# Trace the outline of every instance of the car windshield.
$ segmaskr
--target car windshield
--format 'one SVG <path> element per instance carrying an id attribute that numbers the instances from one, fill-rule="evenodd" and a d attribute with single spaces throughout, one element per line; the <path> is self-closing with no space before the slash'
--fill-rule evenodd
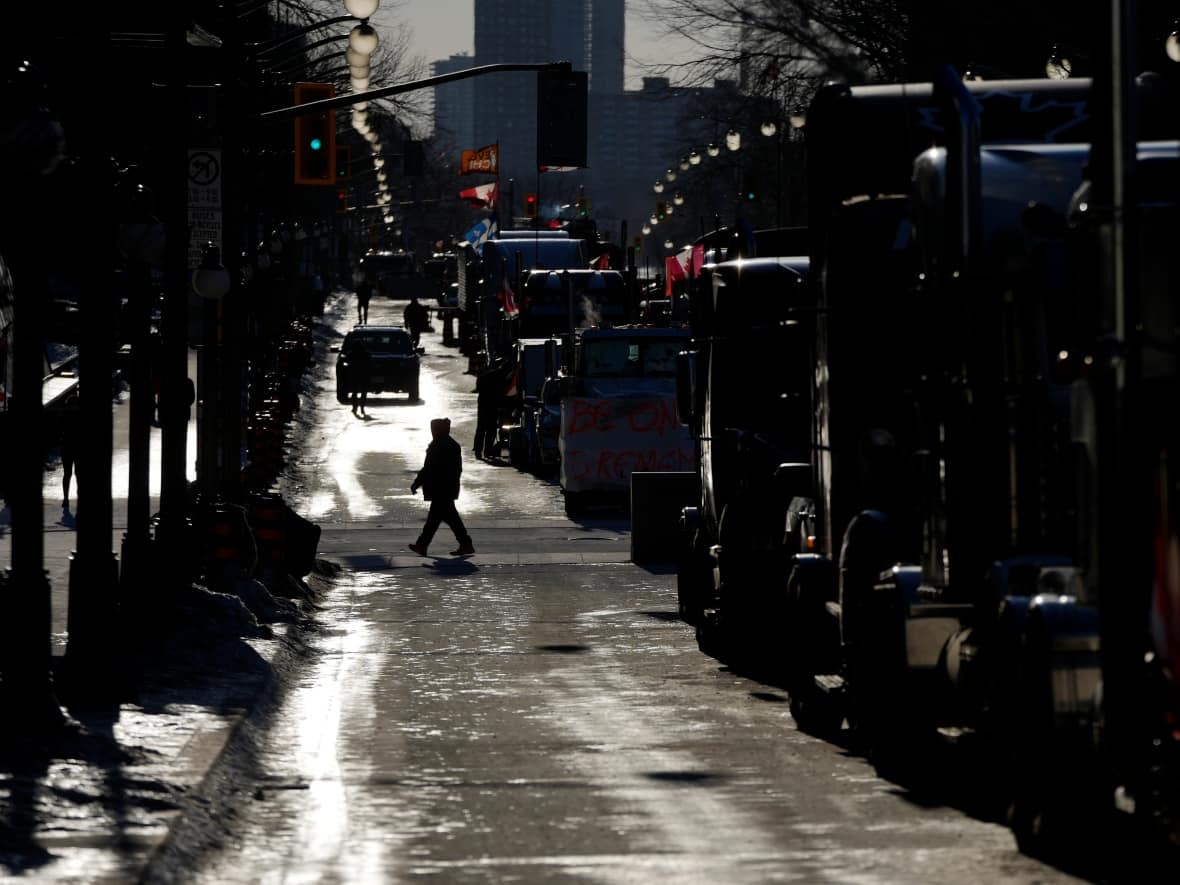
<path id="1" fill-rule="evenodd" d="M 353 333 L 344 347 L 345 351 L 354 349 L 359 341 L 363 340 L 370 353 L 381 354 L 408 355 L 413 351 L 409 335 L 399 330 L 385 331 L 366 330 L 362 333 Z"/>

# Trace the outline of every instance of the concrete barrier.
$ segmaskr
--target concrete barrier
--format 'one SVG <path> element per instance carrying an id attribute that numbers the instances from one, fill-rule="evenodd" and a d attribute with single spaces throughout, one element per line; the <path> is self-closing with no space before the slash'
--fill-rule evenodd
<path id="1" fill-rule="evenodd" d="M 675 563 L 679 557 L 683 540 L 679 524 L 682 508 L 699 505 L 700 487 L 697 473 L 686 471 L 652 471 L 631 473 L 631 560 L 636 563 Z"/>

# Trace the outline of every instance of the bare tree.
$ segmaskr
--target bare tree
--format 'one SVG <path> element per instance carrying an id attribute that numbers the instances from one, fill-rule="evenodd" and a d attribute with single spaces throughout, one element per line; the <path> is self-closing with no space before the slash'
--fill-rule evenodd
<path id="1" fill-rule="evenodd" d="M 697 0 L 648 0 L 647 16 L 662 25 L 668 35 L 680 37 L 700 50 L 695 58 L 660 65 L 657 72 L 689 85 L 704 85 L 718 78 L 737 78 L 745 94 L 774 96 L 790 104 L 793 94 L 807 95 L 818 81 L 833 78 L 854 82 L 889 80 L 899 75 L 905 62 L 906 29 L 911 4 L 905 0 Z"/>

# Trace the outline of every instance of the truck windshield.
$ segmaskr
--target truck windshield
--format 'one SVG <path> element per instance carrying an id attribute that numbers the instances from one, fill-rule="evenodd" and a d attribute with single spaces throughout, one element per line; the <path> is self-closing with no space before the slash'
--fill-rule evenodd
<path id="1" fill-rule="evenodd" d="M 675 376 L 676 356 L 684 346 L 684 339 L 646 339 L 637 341 L 624 338 L 613 338 L 587 342 L 583 340 L 584 356 L 584 371 L 587 377 L 651 377 L 670 378 Z"/>

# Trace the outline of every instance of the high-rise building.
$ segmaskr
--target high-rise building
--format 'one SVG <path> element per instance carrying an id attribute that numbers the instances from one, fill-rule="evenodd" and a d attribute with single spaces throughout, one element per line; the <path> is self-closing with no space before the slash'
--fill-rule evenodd
<path id="1" fill-rule="evenodd" d="M 587 170 L 538 176 L 536 158 L 536 75 L 531 72 L 503 72 L 452 83 L 436 89 L 436 130 L 453 135 L 458 150 L 499 142 L 502 199 L 522 199 L 525 192 L 539 192 L 546 216 L 584 187 L 601 231 L 617 236 L 625 219 L 635 234 L 650 210 L 652 182 L 692 144 L 703 144 L 716 134 L 710 124 L 707 128 L 695 107 L 715 90 L 677 88 L 663 78 L 646 78 L 642 90 L 624 91 L 626 0 L 474 0 L 475 57 L 459 56 L 434 64 L 435 73 L 497 63 L 569 61 L 574 69 L 589 73 Z M 502 205 L 502 213 L 521 215 L 523 207 Z M 463 126 L 463 119 L 471 120 L 470 130 Z"/>
<path id="2" fill-rule="evenodd" d="M 461 150 L 475 147 L 474 112 L 475 100 L 473 79 L 461 79 L 434 87 L 434 126 L 435 136 L 452 147 Z M 463 52 L 432 63 L 431 68 L 432 75 L 437 76 L 475 67 L 474 57 Z"/>
<path id="3" fill-rule="evenodd" d="M 587 0 L 586 5 L 590 14 L 590 26 L 588 31 L 590 38 L 589 64 L 590 90 L 599 95 L 616 95 L 624 92 L 625 27 L 625 0 Z"/>

